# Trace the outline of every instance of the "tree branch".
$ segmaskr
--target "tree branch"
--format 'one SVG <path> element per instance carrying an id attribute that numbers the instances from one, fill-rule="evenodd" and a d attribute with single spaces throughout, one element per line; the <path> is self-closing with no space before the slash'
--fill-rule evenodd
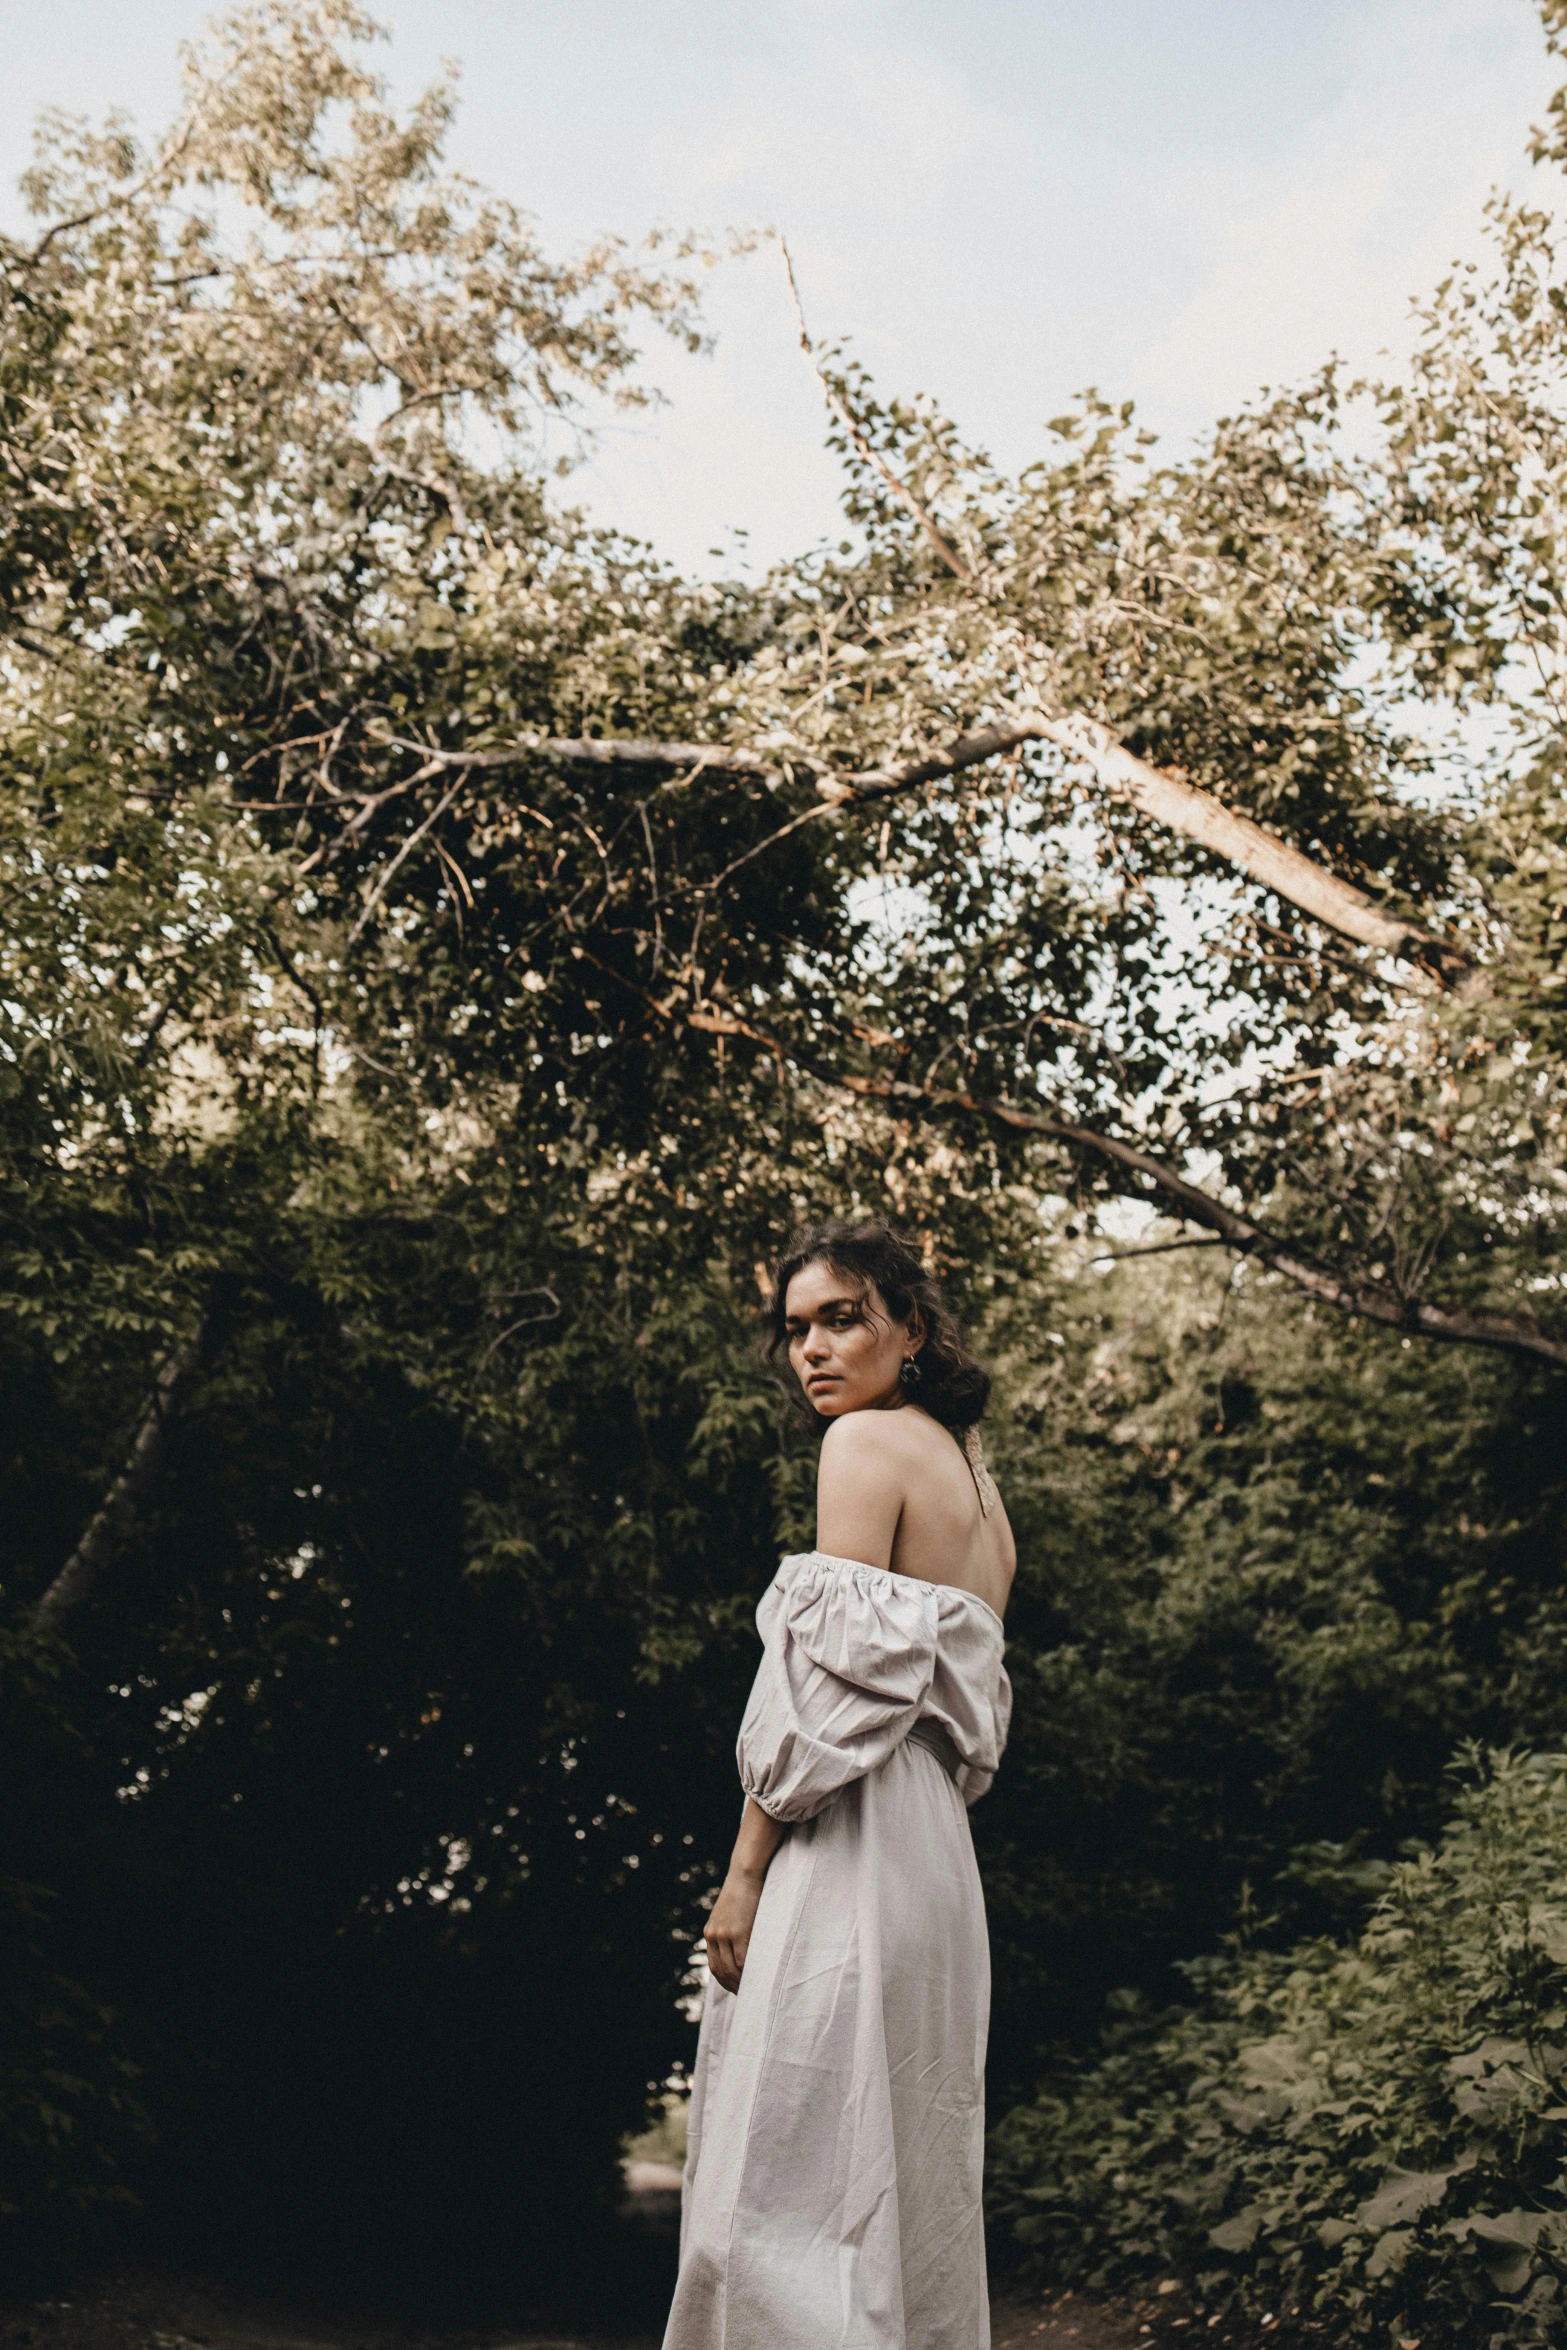
<path id="1" fill-rule="evenodd" d="M 64 1615 L 88 1596 L 111 1556 L 116 1531 L 123 1514 L 148 1491 L 163 1464 L 170 1426 L 184 1407 L 192 1381 L 206 1351 L 210 1323 L 205 1315 L 194 1332 L 169 1355 L 160 1369 L 123 1464 L 72 1553 L 36 1605 L 35 1620 L 42 1627 L 54 1629 Z"/>
<path id="2" fill-rule="evenodd" d="M 1218 854 L 1251 878 L 1317 920 L 1364 945 L 1421 963 L 1446 985 L 1467 968 L 1467 957 L 1448 940 L 1376 907 L 1366 895 L 1261 826 L 1180 777 L 1133 756 L 1101 723 L 1081 715 L 1040 719 L 1038 733 L 1088 763 L 1106 788 L 1155 820 Z"/>
<path id="3" fill-rule="evenodd" d="M 950 751 L 880 775 L 857 778 L 843 793 L 826 784 L 818 786 L 825 798 L 880 797 L 948 774 L 1030 739 L 1048 739 L 1088 762 L 1105 787 L 1157 821 L 1215 851 L 1247 875 L 1356 942 L 1419 962 L 1444 985 L 1452 984 L 1468 966 L 1468 958 L 1448 941 L 1377 909 L 1369 898 L 1250 820 L 1234 814 L 1222 802 L 1179 778 L 1137 759 L 1099 722 L 1082 715 L 1041 716 L 1037 720 L 989 728 L 961 739 Z M 810 337 L 787 243 L 780 241 L 803 350 L 833 413 L 863 460 L 878 472 L 964 586 L 979 586 L 974 570 L 954 550 L 923 503 L 876 452 L 838 387 L 822 366 Z"/>
<path id="4" fill-rule="evenodd" d="M 817 791 L 835 804 L 888 797 L 1010 751 L 1031 740 L 1047 740 L 1090 765 L 1099 781 L 1111 792 L 1157 822 L 1215 852 L 1247 876 L 1317 920 L 1362 945 L 1419 962 L 1448 985 L 1467 967 L 1467 958 L 1446 939 L 1376 907 L 1366 895 L 1261 826 L 1184 779 L 1135 757 L 1101 723 L 1082 715 L 1054 717 L 1041 713 L 997 723 L 964 735 L 945 750 L 891 769 L 866 773 L 842 782 L 823 779 Z"/>
<path id="5" fill-rule="evenodd" d="M 1447 1307 L 1405 1297 L 1383 1284 L 1342 1275 L 1321 1265 L 1247 1215 L 1218 1200 L 1159 1159 L 1129 1143 L 1064 1118 L 960 1090 L 846 1072 L 742 1020 L 713 1011 L 695 1010 L 684 1015 L 686 1026 L 718 1035 L 742 1037 L 821 1081 L 867 1099 L 883 1100 L 916 1111 L 959 1110 L 992 1120 L 1015 1131 L 1041 1134 L 1097 1155 L 1142 1178 L 1193 1222 L 1213 1233 L 1237 1253 L 1257 1257 L 1307 1296 L 1346 1314 L 1440 1342 L 1490 1347 L 1567 1367 L 1567 1339 L 1554 1336 L 1529 1319 L 1481 1308 Z"/>
<path id="6" fill-rule="evenodd" d="M 951 572 L 966 585 L 974 584 L 972 571 L 956 553 L 919 500 L 876 452 L 859 422 L 819 360 L 808 327 L 787 241 L 780 236 L 778 240 L 784 262 L 798 327 L 800 347 L 815 374 L 831 412 L 835 415 L 863 462 L 876 471 L 921 528 Z"/>
<path id="7" fill-rule="evenodd" d="M 1154 1256 L 1192 1249 L 1207 1249 L 1229 1245 L 1215 1234 L 1204 1237 L 1188 1237 L 1167 1242 L 1098 1253 L 1090 1259 L 1091 1263 L 1119 1262 L 1134 1258 Z"/>
<path id="8" fill-rule="evenodd" d="M 459 773 L 457 780 L 452 784 L 433 810 L 404 842 L 374 887 L 349 933 L 347 943 L 350 947 L 356 942 L 398 869 L 456 799 L 463 788 L 463 775 Z"/>
<path id="9" fill-rule="evenodd" d="M 410 739 L 377 734 L 369 738 L 386 748 L 405 750 L 444 768 L 512 768 L 527 758 L 541 756 L 601 765 L 626 764 L 673 768 L 684 767 L 776 777 L 776 765 L 761 754 L 724 745 L 627 738 L 578 738 L 530 737 L 502 750 L 470 753 L 445 752 Z"/>
<path id="10" fill-rule="evenodd" d="M 1086 716 L 1037 713 L 996 722 L 964 734 L 946 748 L 894 766 L 841 777 L 823 773 L 815 785 L 824 807 L 796 816 L 725 869 L 724 879 L 806 821 L 846 806 L 889 798 L 970 768 L 1034 740 L 1048 741 L 1090 765 L 1105 788 L 1153 820 L 1209 849 L 1251 879 L 1321 923 L 1361 945 L 1418 963 L 1443 985 L 1450 985 L 1470 967 L 1465 953 L 1446 938 L 1378 908 L 1368 896 L 1249 818 L 1235 812 L 1213 795 L 1134 756 L 1101 723 Z M 778 777 L 778 767 L 761 754 L 724 745 L 628 738 L 536 738 L 510 749 L 479 753 L 446 753 L 405 738 L 375 737 L 388 747 L 405 750 L 446 768 L 503 767 L 539 755 L 606 765 L 624 763 Z"/>

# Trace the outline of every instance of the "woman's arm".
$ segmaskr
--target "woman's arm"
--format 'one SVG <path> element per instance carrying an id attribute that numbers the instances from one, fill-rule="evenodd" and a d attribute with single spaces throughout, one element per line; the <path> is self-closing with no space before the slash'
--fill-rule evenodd
<path id="1" fill-rule="evenodd" d="M 889 1565 L 904 1495 L 895 1450 L 886 1428 L 874 1425 L 880 1415 L 859 1412 L 836 1421 L 824 1439 L 818 1478 L 818 1548 L 883 1569 Z M 703 1934 L 712 1976 L 730 1993 L 738 1990 L 766 1872 L 782 1839 L 784 1829 L 748 1797 L 728 1872 Z"/>
<path id="2" fill-rule="evenodd" d="M 782 1827 L 748 1797 L 725 1881 L 709 1917 L 704 1936 L 709 1967 L 715 1979 L 732 1994 L 738 1990 L 766 1872 L 784 1836 Z"/>

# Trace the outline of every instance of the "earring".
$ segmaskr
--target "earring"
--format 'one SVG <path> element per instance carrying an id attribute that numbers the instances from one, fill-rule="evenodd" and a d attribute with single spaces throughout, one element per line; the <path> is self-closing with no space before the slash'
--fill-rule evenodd
<path id="1" fill-rule="evenodd" d="M 908 1390 L 919 1386 L 922 1376 L 921 1368 L 915 1357 L 908 1357 L 902 1364 L 899 1375 L 899 1383 Z"/>

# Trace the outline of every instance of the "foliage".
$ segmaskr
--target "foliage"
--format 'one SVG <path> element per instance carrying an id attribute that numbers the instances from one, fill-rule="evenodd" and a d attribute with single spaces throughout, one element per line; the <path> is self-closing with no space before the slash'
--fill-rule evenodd
<path id="1" fill-rule="evenodd" d="M 1057 1234 L 1053 1284 L 992 1305 L 988 1319 L 1006 1407 L 993 1439 L 1023 1558 L 1007 1624 L 1017 1704 L 1007 1769 L 975 1817 L 995 1949 L 994 2088 L 1023 2096 L 1061 2048 L 1096 2038 L 1107 1984 L 1167 2003 L 1173 1963 L 1214 1945 L 1244 1917 L 1275 1946 L 1307 1933 L 1354 1931 L 1405 1838 L 1437 1832 L 1448 1758 L 1463 1739 L 1562 1739 L 1561 1590 L 1567 1527 L 1563 1401 L 1554 1381 L 1478 1355 L 1398 1349 L 1322 1310 L 1284 1317 L 1275 1281 L 1181 1254 L 1105 1263 L 1103 1242 Z"/>
<path id="2" fill-rule="evenodd" d="M 80 1828 L 87 1810 L 80 1745 L 61 1721 L 60 1689 L 39 1642 L 7 1633 L 0 1636 L 0 1715 L 7 1727 L 7 1768 L 0 1782 L 0 1826 L 8 1869 L 35 1871 L 35 1878 L 0 1875 L 0 2268 L 19 2283 L 40 2282 L 110 2245 L 148 2170 L 150 2130 L 140 2063 L 120 2019 L 60 1965 L 62 1936 L 50 1886 L 60 1858 L 50 1835 L 69 1823 Z"/>
<path id="3" fill-rule="evenodd" d="M 1561 2281 L 1567 2274 L 1567 2107 L 1562 2101 L 1567 2019 L 1567 1760 L 1505 1751 L 1474 1765 L 1439 1844 L 1397 1865 L 1365 1931 L 1348 1947 L 1322 1939 L 1278 1954 L 1242 1948 L 1187 1968 L 1197 2005 L 1159 2018 L 1127 2005 L 1101 2059 L 1012 2116 L 997 2134 L 997 2204 L 1055 2275 L 1104 2282 L 1165 2268 L 1194 2278 L 1204 2300 L 1259 2316 L 1297 2310 L 1331 2320 L 1355 2339 L 1412 2333 L 1429 2344 L 1512 2350 L 1559 2339 Z"/>

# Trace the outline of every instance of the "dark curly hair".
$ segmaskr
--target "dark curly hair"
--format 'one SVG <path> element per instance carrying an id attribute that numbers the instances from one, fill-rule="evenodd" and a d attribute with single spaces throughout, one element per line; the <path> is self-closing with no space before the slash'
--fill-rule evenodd
<path id="1" fill-rule="evenodd" d="M 862 1298 L 873 1284 L 896 1321 L 918 1314 L 925 1333 L 915 1359 L 921 1375 L 916 1393 L 919 1406 L 950 1429 L 960 1430 L 980 1421 L 986 1408 L 992 1383 L 990 1373 L 967 1351 L 955 1313 L 913 1249 L 883 1221 L 854 1223 L 834 1221 L 800 1232 L 793 1238 L 776 1267 L 770 1301 L 765 1309 L 764 1358 L 776 1369 L 789 1350 L 785 1311 L 789 1284 L 807 1265 L 823 1261 L 855 1285 Z M 831 1425 L 831 1416 L 817 1413 L 790 1379 L 788 1385 L 818 1437 Z"/>

